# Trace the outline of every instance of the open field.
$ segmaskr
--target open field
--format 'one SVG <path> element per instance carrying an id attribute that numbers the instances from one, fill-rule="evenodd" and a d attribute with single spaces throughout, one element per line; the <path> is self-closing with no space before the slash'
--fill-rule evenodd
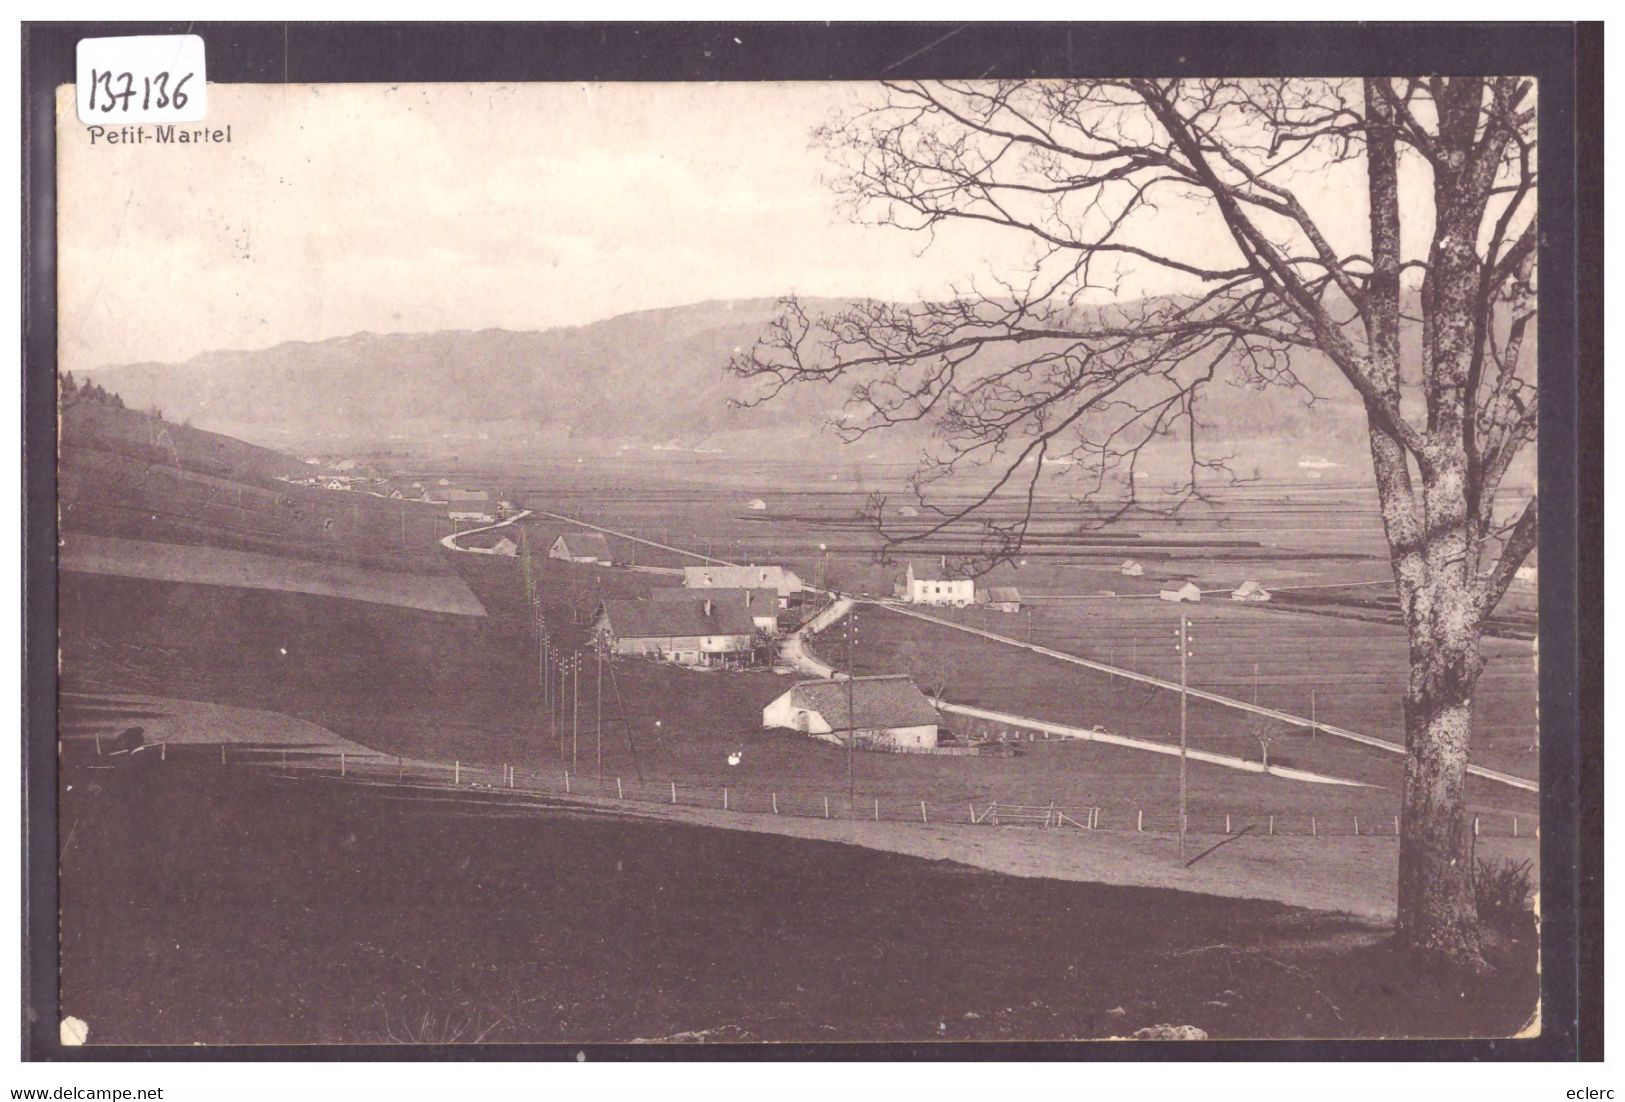
<path id="1" fill-rule="evenodd" d="M 923 609 L 929 615 L 1177 683 L 1180 669 L 1176 641 L 1181 614 L 1189 617 L 1191 642 L 1187 676 L 1191 686 L 1404 744 L 1401 690 L 1407 676 L 1407 644 L 1399 628 L 1290 613 L 1226 600 L 1192 604 L 1108 599 L 1033 607 L 1015 615 L 983 609 Z M 1177 732 L 1177 694 L 1121 681 L 870 606 L 862 607 L 874 630 L 864 634 L 866 670 L 898 669 L 910 652 L 909 639 L 960 678 L 1004 683 L 1003 704 L 984 698 L 958 701 L 1054 718 L 1063 722 L 1102 723 L 1125 734 L 1156 738 Z M 1530 643 L 1488 637 L 1484 642 L 1486 666 L 1477 695 L 1472 762 L 1533 780 L 1538 777 L 1537 673 Z M 1034 710 L 1055 697 L 1047 688 L 1020 685 L 1032 670 L 1052 666 L 1111 690 L 1110 721 L 1073 710 L 1069 719 Z M 1206 749 L 1257 759 L 1260 753 L 1250 717 L 1200 701 L 1190 730 Z M 1310 740 L 1307 730 L 1292 730 L 1271 744 L 1271 760 L 1305 765 Z M 984 678 L 992 661 L 1001 676 Z"/>
<path id="2" fill-rule="evenodd" d="M 1402 743 L 1401 699 L 1409 645 L 1382 602 L 1392 603 L 1391 573 L 1371 492 L 1353 486 L 1256 486 L 1230 492 L 1215 505 L 1198 503 L 1178 518 L 1147 516 L 1097 529 L 1080 530 L 1076 505 L 1054 495 L 1039 501 L 1030 553 L 989 575 L 985 584 L 1017 585 L 1028 606 L 1017 616 L 974 610 L 949 612 L 979 626 L 1101 661 L 1163 676 L 1177 671 L 1172 634 L 1182 609 L 1196 619 L 1191 684 L 1248 700 L 1253 699 L 1256 663 L 1259 703 L 1306 715 L 1332 723 Z M 848 478 L 824 490 L 815 472 L 783 473 L 785 490 L 762 493 L 767 511 L 747 511 L 748 490 L 668 484 L 629 488 L 574 470 L 545 490 L 525 491 L 526 504 L 736 561 L 787 562 L 813 583 L 823 578 L 844 591 L 889 596 L 903 566 L 875 562 L 876 536 L 855 518 L 865 499 Z M 1536 669 L 1528 636 L 1533 629 L 1533 586 L 1518 584 L 1508 596 L 1497 629 L 1484 640 L 1488 664 L 1480 682 L 1472 761 L 1530 779 L 1538 773 Z M 1219 591 L 1195 606 L 1160 603 L 1153 595 L 1166 581 L 1187 578 Z M 1267 606 L 1247 606 L 1227 600 L 1228 590 L 1249 577 L 1275 587 L 1315 586 L 1327 589 L 1285 589 Z M 935 558 L 970 549 L 971 542 L 950 532 L 923 543 L 920 557 Z M 636 559 L 680 565 L 682 557 L 643 548 Z M 1116 568 L 1127 557 L 1143 563 L 1143 577 L 1124 577 Z M 870 492 L 887 490 L 884 469 L 867 481 Z M 1160 712 L 1140 727 L 1167 731 Z M 1069 721 L 1092 725 L 1101 717 L 1073 715 Z M 892 522 L 917 529 L 925 517 Z M 546 521 L 548 532 L 568 529 L 564 522 Z M 1293 737 L 1277 751 L 1294 757 Z M 998 506 L 994 514 L 1010 520 L 1009 506 Z"/>
<path id="3" fill-rule="evenodd" d="M 1040 1039 L 1124 1036 L 1153 1023 L 1193 1024 L 1214 1037 L 1510 1036 L 1529 1018 L 1536 992 L 1532 935 L 1498 943 L 1499 972 L 1465 988 L 1416 974 L 1387 949 L 1382 932 L 1358 921 L 1261 902 L 991 874 L 956 865 L 816 841 L 674 824 L 512 810 L 495 795 L 414 799 L 388 790 L 215 771 L 154 768 L 76 772 L 62 802 L 62 1010 L 89 1022 L 91 1043 L 471 1041 Z"/>

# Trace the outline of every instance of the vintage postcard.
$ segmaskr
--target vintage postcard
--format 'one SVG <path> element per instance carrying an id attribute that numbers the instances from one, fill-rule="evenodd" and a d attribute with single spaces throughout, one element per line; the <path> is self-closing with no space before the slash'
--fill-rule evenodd
<path id="1" fill-rule="evenodd" d="M 57 89 L 60 1006 L 64 1044 L 166 1046 L 1513 1038 L 1541 1035 L 1538 389 L 1542 81 L 1522 74 L 1223 78 L 1148 72 L 1143 76 L 801 81 L 210 83 L 202 119 L 125 121 L 168 84 L 112 79 Z"/>

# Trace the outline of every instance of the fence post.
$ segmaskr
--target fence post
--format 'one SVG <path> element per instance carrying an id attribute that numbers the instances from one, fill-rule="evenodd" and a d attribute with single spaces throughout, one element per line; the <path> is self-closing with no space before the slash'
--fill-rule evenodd
<path id="1" fill-rule="evenodd" d="M 779 814 L 779 811 L 777 801 L 776 792 L 771 793 L 772 805 L 772 810 L 775 815 Z"/>
<path id="2" fill-rule="evenodd" d="M 878 802 L 878 796 L 874 800 L 874 821 L 879 821 Z"/>
<path id="3" fill-rule="evenodd" d="M 1312 837 L 1318 836 L 1318 825 L 1315 817 L 1311 815 L 1311 829 Z"/>
<path id="4" fill-rule="evenodd" d="M 1137 812 L 1137 832 L 1143 832 L 1143 809 L 1139 809 Z"/>
<path id="5" fill-rule="evenodd" d="M 95 734 L 94 737 L 96 756 L 102 756 L 102 748 L 99 734 Z"/>
<path id="6" fill-rule="evenodd" d="M 221 764 L 225 766 L 227 759 L 227 752 L 226 745 L 223 741 L 220 745 L 221 757 Z"/>
<path id="7" fill-rule="evenodd" d="M 347 761 L 345 752 L 341 750 L 340 758 L 341 762 L 341 777 L 347 775 Z"/>
<path id="8" fill-rule="evenodd" d="M 160 742 L 160 761 L 167 761 L 167 742 Z M 285 756 L 285 750 L 284 752 L 284 758 Z"/>
<path id="9" fill-rule="evenodd" d="M 397 776 L 398 780 L 403 779 L 404 775 L 404 764 L 402 756 L 397 756 L 397 766 L 398 772 Z"/>
<path id="10" fill-rule="evenodd" d="M 824 798 L 824 817 L 829 820 L 830 816 L 829 799 L 828 799 L 827 794 Z"/>
<path id="11" fill-rule="evenodd" d="M 1473 822 L 1473 832 L 1475 837 L 1479 836 L 1480 830 L 1480 821 L 1479 816 L 1475 815 Z"/>
<path id="12" fill-rule="evenodd" d="M 622 785 L 622 781 L 620 777 L 616 777 L 617 791 L 617 797 L 624 800 L 624 791 Z"/>
<path id="13" fill-rule="evenodd" d="M 1393 816 L 1394 835 L 1397 837 L 1399 834 L 1399 816 Z"/>
<path id="14" fill-rule="evenodd" d="M 460 786 L 460 760 L 454 760 L 454 786 Z"/>
<path id="15" fill-rule="evenodd" d="M 1268 819 L 1268 834 L 1272 837 L 1275 833 L 1275 815 L 1270 815 Z"/>
<path id="16" fill-rule="evenodd" d="M 564 772 L 564 786 L 567 795 L 571 793 L 570 782 L 570 776 L 567 769 Z"/>
<path id="17" fill-rule="evenodd" d="M 1231 817 L 1229 813 L 1226 813 L 1225 820 L 1225 833 L 1228 834 L 1232 833 L 1231 824 Z"/>
<path id="18" fill-rule="evenodd" d="M 973 802 L 968 804 L 969 812 L 969 822 L 974 825 L 977 822 L 974 809 L 974 805 Z"/>
<path id="19" fill-rule="evenodd" d="M 922 800 L 920 804 L 922 816 L 922 823 L 928 823 L 927 809 L 925 801 Z"/>
<path id="20" fill-rule="evenodd" d="M 1354 833 L 1356 837 L 1360 836 L 1360 830 L 1358 817 L 1356 815 L 1353 820 L 1354 826 Z"/>
<path id="21" fill-rule="evenodd" d="M 728 790 L 725 786 L 722 790 L 723 801 L 723 810 L 729 810 L 729 799 Z"/>
<path id="22" fill-rule="evenodd" d="M 675 783 L 674 781 L 670 782 L 671 794 L 671 802 L 674 806 L 677 802 L 677 795 Z"/>
<path id="23" fill-rule="evenodd" d="M 1519 825 L 1517 816 L 1513 816 L 1512 821 L 1512 836 L 1516 839 L 1519 835 Z"/>

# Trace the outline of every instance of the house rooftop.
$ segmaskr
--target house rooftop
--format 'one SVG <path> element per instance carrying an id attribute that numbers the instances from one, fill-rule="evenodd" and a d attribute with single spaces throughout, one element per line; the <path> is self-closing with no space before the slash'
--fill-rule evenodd
<path id="1" fill-rule="evenodd" d="M 702 598 L 689 601 L 667 600 L 615 599 L 603 601 L 603 614 L 615 636 L 624 639 L 662 638 L 699 636 L 752 635 L 755 629 L 751 614 L 742 600 L 711 600 L 708 613 L 706 600 Z"/>
<path id="2" fill-rule="evenodd" d="M 608 542 L 603 533 L 593 532 L 568 532 L 561 535 L 567 549 L 572 556 L 590 556 L 606 560 L 611 558 Z"/>
<path id="3" fill-rule="evenodd" d="M 895 674 L 802 681 L 791 688 L 793 705 L 820 713 L 833 731 L 929 725 L 940 723 L 940 715 L 907 675 Z"/>
<path id="4" fill-rule="evenodd" d="M 738 602 L 744 607 L 751 609 L 754 615 L 777 615 L 778 599 L 777 589 L 770 587 L 738 588 L 724 587 L 689 588 L 669 587 L 657 587 L 651 593 L 651 599 L 658 602 L 702 602 L 707 599 L 720 602 Z"/>

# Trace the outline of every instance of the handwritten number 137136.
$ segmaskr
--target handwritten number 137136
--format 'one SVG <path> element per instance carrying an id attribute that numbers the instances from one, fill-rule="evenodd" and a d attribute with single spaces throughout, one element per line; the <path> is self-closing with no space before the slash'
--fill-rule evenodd
<path id="1" fill-rule="evenodd" d="M 133 73 L 92 70 L 90 75 L 89 108 L 93 110 L 98 107 L 98 88 L 103 102 L 99 105 L 103 113 L 131 109 L 133 100 L 139 97 L 141 110 L 170 108 L 184 109 L 189 99 L 183 88 L 195 74 L 189 72 L 183 75 L 171 85 L 172 74 L 165 72 L 142 78 L 138 87 Z"/>

